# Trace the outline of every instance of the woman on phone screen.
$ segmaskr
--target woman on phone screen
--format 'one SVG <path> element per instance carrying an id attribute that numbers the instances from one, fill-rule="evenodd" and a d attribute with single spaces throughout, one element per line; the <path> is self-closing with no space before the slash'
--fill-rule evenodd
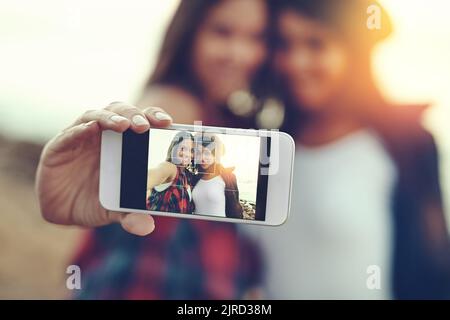
<path id="1" fill-rule="evenodd" d="M 193 194 L 193 199 L 195 207 L 194 214 L 200 214 L 222 217 L 243 219 L 243 208 L 239 201 L 239 193 L 236 176 L 233 173 L 233 168 L 226 168 L 219 162 L 225 152 L 225 148 L 222 142 L 217 135 L 204 133 L 202 134 L 197 134 L 194 138 L 197 158 L 195 160 L 196 167 L 198 172 L 194 181 Z"/>
<path id="2" fill-rule="evenodd" d="M 147 209 L 153 211 L 191 214 L 193 210 L 193 204 L 191 186 L 193 176 L 187 167 L 192 166 L 193 154 L 193 137 L 190 133 L 183 131 L 179 131 L 173 138 L 167 152 L 166 161 L 153 168 L 148 171 L 147 186 Z"/>

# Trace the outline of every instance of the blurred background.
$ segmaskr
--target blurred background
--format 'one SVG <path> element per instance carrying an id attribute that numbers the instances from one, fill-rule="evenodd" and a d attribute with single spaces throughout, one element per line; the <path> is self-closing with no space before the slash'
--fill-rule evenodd
<path id="1" fill-rule="evenodd" d="M 69 294 L 65 288 L 66 268 L 83 230 L 78 228 L 54 226 L 44 222 L 39 213 L 33 190 L 34 173 L 42 146 L 48 139 L 67 126 L 86 109 L 101 108 L 110 102 L 119 100 L 132 102 L 136 100 L 153 65 L 164 30 L 179 0 L 154 1 L 142 0 L 123 1 L 49 0 L 3 0 L 0 6 L 0 206 L 2 218 L 0 224 L 0 298 L 60 298 Z M 450 60 L 450 22 L 448 15 L 450 4 L 447 0 L 383 0 L 382 3 L 390 13 L 394 23 L 394 34 L 375 50 L 374 67 L 380 88 L 389 100 L 402 103 L 429 103 L 433 105 L 425 119 L 426 125 L 436 137 L 440 151 L 442 180 L 447 207 L 450 208 L 450 131 L 447 126 L 450 119 Z"/>

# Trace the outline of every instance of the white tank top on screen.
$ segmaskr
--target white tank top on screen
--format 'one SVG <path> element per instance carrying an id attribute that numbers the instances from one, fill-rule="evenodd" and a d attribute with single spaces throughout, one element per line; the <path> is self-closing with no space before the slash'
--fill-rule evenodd
<path id="1" fill-rule="evenodd" d="M 391 199 L 396 177 L 396 168 L 376 134 L 368 130 L 361 130 L 324 146 L 313 148 L 298 146 L 296 151 L 291 213 L 286 223 L 279 227 L 240 226 L 244 231 L 250 233 L 262 247 L 266 262 L 265 288 L 269 298 L 284 299 L 389 299 L 391 295 L 391 250 L 392 246 Z M 380 270 L 380 286 L 378 290 L 376 279 L 370 276 Z"/>
<path id="2" fill-rule="evenodd" d="M 192 194 L 193 199 L 195 207 L 194 215 L 195 214 L 209 215 L 221 217 L 225 217 L 225 183 L 221 176 L 217 176 L 213 178 L 208 180 L 200 179 L 193 189 Z"/>

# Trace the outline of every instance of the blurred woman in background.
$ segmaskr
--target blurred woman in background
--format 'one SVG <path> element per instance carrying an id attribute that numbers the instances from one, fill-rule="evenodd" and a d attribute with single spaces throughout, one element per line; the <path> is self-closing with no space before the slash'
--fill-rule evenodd
<path id="1" fill-rule="evenodd" d="M 118 221 L 125 230 L 137 235 L 149 234 L 158 225 L 151 237 L 141 238 L 126 233 L 117 225 L 106 226 L 89 233 L 75 261 L 83 271 L 83 290 L 79 290 L 79 298 L 104 298 L 128 299 L 132 298 L 189 299 L 210 298 L 223 299 L 240 298 L 258 283 L 260 275 L 256 250 L 245 237 L 238 237 L 234 225 L 199 221 L 187 221 L 164 217 L 153 218 L 147 215 L 115 213 L 102 208 L 98 199 L 98 170 L 101 131 L 107 129 L 122 132 L 129 128 L 136 132 L 145 132 L 150 126 L 163 127 L 171 123 L 171 119 L 163 110 L 156 108 L 141 109 L 124 103 L 114 103 L 104 109 L 86 112 L 70 127 L 47 144 L 40 161 L 36 183 L 42 214 L 51 222 L 96 227 Z M 165 108 L 177 123 L 191 124 L 198 119 L 212 125 L 251 127 L 251 118 L 236 117 L 236 112 L 242 114 L 243 104 L 250 112 L 253 107 L 252 96 L 244 93 L 255 87 L 267 55 L 266 38 L 269 11 L 264 0 L 186 0 L 181 2 L 168 28 L 155 69 L 138 104 L 142 108 L 153 104 Z"/>
<path id="2" fill-rule="evenodd" d="M 421 125 L 421 116 L 425 106 L 394 106 L 385 101 L 376 87 L 371 69 L 371 53 L 374 46 L 392 32 L 389 18 L 377 1 L 355 0 L 281 0 L 277 2 L 276 23 L 277 34 L 274 65 L 279 77 L 278 84 L 284 98 L 287 116 L 283 128 L 294 136 L 297 145 L 291 215 L 287 223 L 279 228 L 250 230 L 264 249 L 267 265 L 265 281 L 268 297 L 283 298 L 329 299 L 450 298 L 450 246 L 440 191 L 437 150 L 432 136 Z M 366 23 L 369 5 L 376 5 L 381 12 L 381 29 L 369 30 Z"/>

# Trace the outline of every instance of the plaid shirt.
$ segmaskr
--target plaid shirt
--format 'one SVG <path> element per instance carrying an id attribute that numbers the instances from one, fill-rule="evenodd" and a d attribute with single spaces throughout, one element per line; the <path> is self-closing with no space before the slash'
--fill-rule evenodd
<path id="1" fill-rule="evenodd" d="M 235 224 L 181 219 L 166 217 L 155 217 L 156 230 L 147 237 L 134 236 L 125 232 L 117 224 L 96 229 L 90 233 L 81 248 L 74 263 L 80 266 L 82 271 L 82 288 L 75 297 L 79 299 L 239 299 L 250 289 L 259 286 L 261 279 L 261 263 L 259 254 L 254 245 L 250 240 L 238 234 Z"/>
<path id="2" fill-rule="evenodd" d="M 147 200 L 147 209 L 153 211 L 165 212 L 180 213 L 191 214 L 193 211 L 193 203 L 189 194 L 191 186 L 190 182 L 192 174 L 190 174 L 185 170 L 177 166 L 177 171 L 176 176 L 168 188 L 161 192 L 159 192 L 153 187 L 150 197 Z"/>

